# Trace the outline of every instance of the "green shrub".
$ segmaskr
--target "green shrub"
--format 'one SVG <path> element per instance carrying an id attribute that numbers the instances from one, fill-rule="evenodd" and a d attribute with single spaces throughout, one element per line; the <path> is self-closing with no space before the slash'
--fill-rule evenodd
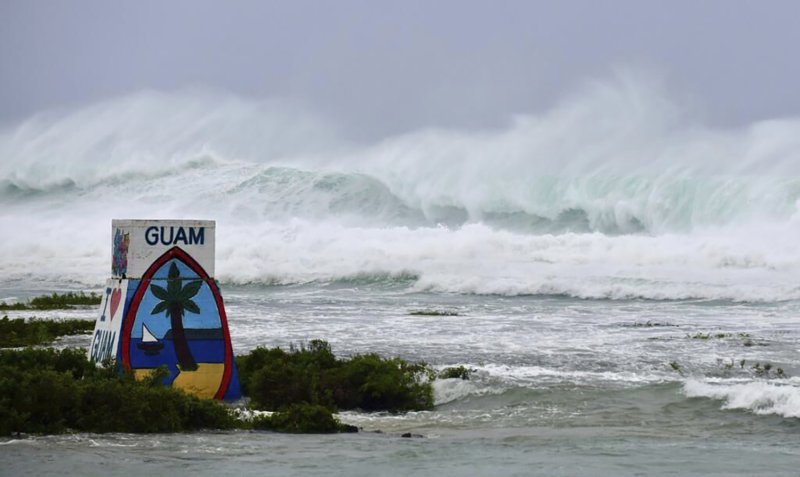
<path id="1" fill-rule="evenodd" d="M 54 293 L 33 298 L 29 303 L 23 303 L 7 304 L 4 302 L 0 302 L 0 310 L 40 310 L 69 309 L 76 305 L 83 306 L 100 305 L 102 296 L 93 292 L 87 295 L 83 292 L 76 293 L 72 292 L 68 292 L 63 294 Z"/>
<path id="2" fill-rule="evenodd" d="M 204 429 L 228 429 L 243 427 L 241 422 L 230 415 L 226 407 L 215 401 L 203 400 L 184 393 L 179 389 L 165 387 L 159 384 L 164 372 L 157 373 L 149 379 L 137 381 L 130 375 L 121 376 L 115 371 L 113 362 L 98 368 L 87 359 L 85 350 L 67 349 L 59 351 L 51 349 L 27 349 L 19 351 L 0 350 L 0 436 L 18 432 L 33 433 L 57 433 L 69 430 L 89 432 L 171 432 Z"/>
<path id="3" fill-rule="evenodd" d="M 342 361 L 342 365 L 321 374 L 319 379 L 321 387 L 332 397 L 337 409 L 353 409 L 357 408 L 367 411 L 406 411 L 432 409 L 433 403 L 431 383 L 418 381 L 418 375 L 425 370 L 420 365 L 412 364 L 398 358 L 386 359 L 374 354 L 353 356 L 350 360 Z"/>
<path id="4" fill-rule="evenodd" d="M 288 406 L 283 412 L 276 412 L 269 416 L 262 416 L 253 420 L 252 425 L 254 429 L 291 433 L 322 433 L 355 432 L 359 431 L 356 427 L 340 423 L 332 414 L 330 410 L 324 406 L 312 404 L 295 404 Z"/>
<path id="5" fill-rule="evenodd" d="M 107 376 L 117 376 L 115 372 L 107 367 L 98 367 L 87 359 L 87 354 L 85 350 L 77 348 L 68 348 L 61 350 L 56 350 L 51 348 L 43 349 L 26 348 L 22 350 L 0 350 L 0 368 L 27 373 L 32 373 L 37 371 L 50 370 L 60 373 L 70 373 L 74 379 L 78 379 L 88 376 L 102 375 Z"/>
<path id="6" fill-rule="evenodd" d="M 431 409 L 433 405 L 433 393 L 429 380 L 419 378 L 430 373 L 429 369 L 423 364 L 410 363 L 398 358 L 386 359 L 374 354 L 358 355 L 348 359 L 339 359 L 334 356 L 327 341 L 314 340 L 306 347 L 285 351 L 278 348 L 258 348 L 246 355 L 237 357 L 236 361 L 243 393 L 251 398 L 251 405 L 262 410 L 279 411 L 294 403 L 304 403 L 324 406 L 329 409 L 360 409 L 368 411 L 388 411 L 393 412 Z"/>
<path id="7" fill-rule="evenodd" d="M 51 342 L 60 336 L 92 333 L 95 325 L 95 320 L 71 320 L 13 319 L 4 316 L 0 321 L 0 347 L 18 347 Z"/>
<path id="8" fill-rule="evenodd" d="M 87 295 L 83 292 L 76 293 L 70 292 L 62 294 L 54 293 L 33 298 L 30 303 L 33 308 L 40 309 L 53 309 L 68 308 L 74 305 L 89 306 L 101 304 L 101 296 L 93 292 Z"/>
<path id="9" fill-rule="evenodd" d="M 342 424 L 332 415 L 332 410 L 358 408 L 369 411 L 385 410 L 393 412 L 433 408 L 431 370 L 422 364 L 409 363 L 399 358 L 386 359 L 374 354 L 360 355 L 347 359 L 336 359 L 326 341 L 313 341 L 306 347 L 288 350 L 259 348 L 237 359 L 244 394 L 249 396 L 255 408 L 277 411 L 273 416 L 257 418 L 251 422 L 238 420 L 218 401 L 199 399 L 180 390 L 160 385 L 167 369 L 160 370 L 140 382 L 128 374 L 120 375 L 113 361 L 99 367 L 88 360 L 85 349 L 46 349 L 0 350 L 0 436 L 18 433 L 103 432 L 133 432 L 137 433 L 176 432 L 203 429 L 255 428 L 284 432 L 320 433 L 357 431 L 355 427 Z"/>
<path id="10" fill-rule="evenodd" d="M 449 367 L 444 369 L 439 373 L 438 377 L 441 379 L 450 379 L 459 378 L 463 380 L 469 380 L 472 371 L 475 371 L 462 366 L 456 367 Z"/>

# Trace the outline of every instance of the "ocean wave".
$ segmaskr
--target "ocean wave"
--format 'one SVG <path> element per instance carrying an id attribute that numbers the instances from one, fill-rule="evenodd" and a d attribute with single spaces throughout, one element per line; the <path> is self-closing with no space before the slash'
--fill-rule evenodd
<path id="1" fill-rule="evenodd" d="M 343 288 L 356 287 L 409 287 L 419 280 L 419 276 L 415 272 L 401 270 L 396 272 L 383 272 L 379 271 L 367 272 L 361 272 L 351 275 L 318 277 L 314 278 L 307 276 L 305 280 L 296 276 L 260 276 L 256 279 L 250 278 L 241 278 L 234 276 L 226 276 L 220 280 L 223 285 L 244 286 L 255 286 L 272 287 L 305 285 L 323 287 Z"/>
<path id="2" fill-rule="evenodd" d="M 662 374 L 647 374 L 631 371 L 606 371 L 559 369 L 540 366 L 515 366 L 499 364 L 488 364 L 474 367 L 478 372 L 483 372 L 502 383 L 508 387 L 518 386 L 527 387 L 545 384 L 569 382 L 583 384 L 611 383 L 615 384 L 632 385 L 651 384 L 664 382 L 667 378 Z"/>
<path id="3" fill-rule="evenodd" d="M 473 382 L 459 378 L 453 378 L 451 379 L 438 379 L 434 381 L 432 385 L 434 394 L 434 401 L 435 405 L 440 405 L 464 399 L 470 395 L 484 394 L 487 392 L 500 393 L 503 389 L 480 388 Z"/>
<path id="4" fill-rule="evenodd" d="M 800 250 L 794 229 L 765 227 L 687 235 L 622 235 L 565 233 L 556 235 L 531 235 L 495 229 L 481 223 L 457 227 L 355 227 L 332 221 L 293 220 L 286 222 L 246 224 L 220 220 L 217 231 L 216 276 L 225 285 L 246 285 L 389 286 L 419 292 L 515 296 L 520 295 L 561 296 L 590 299 L 703 300 L 727 300 L 741 302 L 769 302 L 800 299 Z M 0 252 L 0 276 L 5 280 L 84 282 L 101 286 L 109 272 L 111 239 L 108 226 L 111 216 L 99 221 L 92 206 L 65 217 L 52 210 L 28 215 L 0 215 L 0 228 L 16 232 L 5 237 Z"/>
<path id="5" fill-rule="evenodd" d="M 0 132 L 0 182 L 23 190 L 46 191 L 68 182 L 84 190 L 105 181 L 130 177 L 156 177 L 167 172 L 193 167 L 196 163 L 210 157 L 223 161 L 254 160 L 270 161 L 339 150 L 342 146 L 333 127 L 318 116 L 305 113 L 298 107 L 283 101 L 247 101 L 227 93 L 197 89 L 189 89 L 172 93 L 145 91 L 76 109 L 44 112 Z"/>
<path id="6" fill-rule="evenodd" d="M 513 117 L 503 128 L 479 131 L 427 129 L 360 145 L 347 141 L 326 119 L 280 101 L 253 101 L 218 92 L 188 90 L 171 93 L 144 92 L 76 109 L 41 114 L 0 132 L 0 201 L 43 193 L 59 195 L 65 214 L 75 202 L 120 200 L 145 211 L 166 202 L 182 215 L 193 212 L 198 201 L 211 215 L 243 217 L 256 222 L 295 218 L 350 220 L 363 224 L 418 227 L 442 224 L 452 227 L 475 223 L 522 233 L 600 232 L 606 234 L 638 234 L 689 233 L 699 229 L 764 222 L 785 223 L 798 220 L 800 201 L 800 119 L 768 120 L 728 131 L 704 127 L 685 115 L 661 89 L 636 76 L 623 74 L 586 87 L 566 97 L 548 111 Z"/>
<path id="7" fill-rule="evenodd" d="M 514 117 L 502 128 L 481 131 L 423 130 L 368 144 L 351 144 L 325 119 L 278 101 L 252 101 L 221 93 L 191 90 L 172 93 L 143 92 L 70 111 L 44 113 L 0 132 L 0 229 L 7 231 L 0 252 L 0 275 L 5 280 L 73 280 L 100 284 L 109 272 L 109 224 L 113 218 L 205 218 L 217 220 L 217 278 L 229 284 L 398 284 L 412 291 L 501 295 L 549 295 L 602 299 L 778 301 L 800 299 L 800 244 L 800 120 L 791 118 L 757 123 L 734 130 L 715 130 L 690 121 L 658 89 L 637 78 L 622 76 L 577 91 L 548 111 Z"/>
<path id="8" fill-rule="evenodd" d="M 499 180 L 491 190 L 488 184 L 463 184 L 460 189 L 481 190 L 480 197 L 445 197 L 446 189 L 427 190 L 424 197 L 405 189 L 420 187 L 426 178 L 415 184 L 405 183 L 411 178 L 381 177 L 382 172 L 344 171 L 287 166 L 260 165 L 239 161 L 230 161 L 208 153 L 198 154 L 176 162 L 166 161 L 144 170 L 115 167 L 104 170 L 38 180 L 47 176 L 47 172 L 29 172 L 36 180 L 23 179 L 15 173 L 0 178 L 0 202 L 18 206 L 21 213 L 46 198 L 56 200 L 64 210 L 90 202 L 126 202 L 129 208 L 152 212 L 155 204 L 164 204 L 180 215 L 190 213 L 201 205 L 210 214 L 255 222 L 272 222 L 297 218 L 312 220 L 336 220 L 346 224 L 420 227 L 443 226 L 454 228 L 475 223 L 522 234 L 602 233 L 607 235 L 685 233 L 712 228 L 746 226 L 756 223 L 788 224 L 800 222 L 800 178 L 789 177 L 711 178 L 689 178 L 670 172 L 656 178 L 633 174 L 618 176 L 590 173 L 588 177 L 529 177 L 525 186 L 527 198 L 520 200 L 509 198 L 517 178 L 510 174 L 505 183 Z"/>
<path id="9" fill-rule="evenodd" d="M 474 224 L 453 229 L 445 227 L 408 228 L 404 227 L 348 227 L 337 223 L 294 220 L 291 224 L 220 229 L 217 277 L 227 283 L 336 283 L 354 279 L 381 282 L 387 277 L 412 291 L 494 295 L 555 295 L 597 299 L 636 299 L 669 300 L 704 299 L 760 302 L 799 299 L 799 282 L 800 248 L 793 242 L 791 233 L 754 229 L 748 234 L 741 230 L 736 234 L 721 232 L 706 235 L 618 236 L 591 234 L 529 235 L 496 230 L 486 225 Z"/>
<path id="10" fill-rule="evenodd" d="M 746 410 L 761 415 L 776 415 L 788 418 L 800 418 L 800 386 L 795 382 L 780 383 L 763 381 L 727 384 L 706 382 L 695 380 L 689 380 L 684 384 L 683 391 L 686 396 L 692 398 L 706 398 L 724 401 L 722 409 Z"/>

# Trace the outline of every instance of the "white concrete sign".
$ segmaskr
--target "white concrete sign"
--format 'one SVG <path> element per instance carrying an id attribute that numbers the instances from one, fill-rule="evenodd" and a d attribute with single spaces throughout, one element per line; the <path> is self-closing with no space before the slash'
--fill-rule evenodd
<path id="1" fill-rule="evenodd" d="M 90 358 L 99 364 L 108 359 L 115 359 L 117 355 L 119 339 L 121 332 L 121 324 L 123 320 L 124 308 L 127 295 L 128 280 L 108 279 L 101 301 L 101 314 L 97 320 L 89 351 Z"/>
<path id="2" fill-rule="evenodd" d="M 118 278 L 139 279 L 155 260 L 173 247 L 179 247 L 191 256 L 201 265 L 209 277 L 214 277 L 215 259 L 215 222 L 202 220 L 112 220 L 112 276 Z"/>
<path id="3" fill-rule="evenodd" d="M 98 363 L 113 359 L 121 372 L 128 372 L 139 378 L 149 376 L 159 368 L 166 368 L 168 373 L 163 379 L 163 384 L 181 389 L 202 398 L 236 401 L 241 394 L 223 299 L 218 285 L 214 279 L 215 241 L 215 222 L 200 220 L 112 220 L 112 278 L 107 281 L 89 352 L 90 359 Z"/>

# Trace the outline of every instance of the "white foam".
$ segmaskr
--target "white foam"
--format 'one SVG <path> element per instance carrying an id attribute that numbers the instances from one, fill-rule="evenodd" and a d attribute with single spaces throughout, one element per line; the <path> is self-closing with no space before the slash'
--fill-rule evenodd
<path id="1" fill-rule="evenodd" d="M 225 283 L 300 283 L 360 277 L 417 277 L 412 289 L 422 291 L 507 295 L 538 294 L 610 299 L 721 299 L 759 302 L 800 298 L 800 250 L 789 238 L 778 234 L 758 236 L 711 234 L 644 236 L 611 236 L 595 234 L 527 235 L 495 230 L 479 223 L 458 228 L 355 227 L 329 221 L 314 222 L 297 219 L 287 222 L 237 223 L 222 219 L 218 225 L 217 276 Z M 4 279 L 39 280 L 101 284 L 108 273 L 110 260 L 110 218 L 131 216 L 111 204 L 108 209 L 88 210 L 85 216 L 59 217 L 55 214 L 0 216 L 0 229 L 15 231 L 5 236 L 0 251 L 0 274 Z"/>
<path id="2" fill-rule="evenodd" d="M 500 364 L 489 364 L 475 367 L 479 370 L 486 372 L 490 376 L 508 385 L 530 386 L 540 384 L 548 379 L 554 379 L 559 382 L 569 381 L 579 383 L 606 383 L 629 384 L 643 384 L 663 382 L 665 379 L 665 375 L 647 374 L 639 372 L 619 371 L 587 371 L 564 369 L 557 369 L 540 366 L 512 366 Z"/>
<path id="3" fill-rule="evenodd" d="M 318 116 L 305 113 L 293 105 L 280 101 L 247 101 L 229 94 L 197 89 L 168 93 L 146 91 L 94 104 L 72 111 L 55 111 L 39 114 L 10 129 L 0 132 L 0 183 L 4 180 L 22 188 L 46 189 L 66 184 L 87 187 L 112 178 L 140 177 L 151 178 L 208 163 L 209 158 L 222 158 L 226 161 L 241 159 L 274 161 L 287 156 L 302 156 L 323 151 L 338 151 L 342 145 L 331 126 Z"/>
<path id="4" fill-rule="evenodd" d="M 684 393 L 687 397 L 702 397 L 725 401 L 721 409 L 739 409 L 748 410 L 761 415 L 773 414 L 789 418 L 800 418 L 800 386 L 793 382 L 780 383 L 763 381 L 729 384 L 712 383 L 696 380 L 687 380 L 683 387 Z"/>
<path id="5" fill-rule="evenodd" d="M 605 82 L 596 82 L 542 114 L 518 116 L 506 128 L 488 131 L 420 131 L 369 145 L 348 145 L 325 120 L 278 102 L 250 101 L 223 94 L 193 91 L 136 94 L 71 111 L 43 114 L 0 133 L 0 276 L 4 280 L 53 281 L 100 285 L 109 273 L 111 218 L 208 218 L 218 220 L 218 277 L 228 283 L 296 283 L 364 277 L 418 277 L 411 290 L 502 295 L 547 294 L 609 299 L 719 299 L 757 302 L 800 299 L 800 197 L 800 120 L 766 121 L 735 130 L 709 130 L 689 120 L 659 90 L 637 76 L 623 74 Z"/>
<path id="6" fill-rule="evenodd" d="M 471 395 L 480 394 L 481 390 L 476 384 L 468 380 L 464 380 L 460 378 L 453 378 L 449 379 L 438 379 L 432 382 L 435 405 L 439 405 L 459 400 Z M 495 388 L 494 392 L 500 392 L 501 390 Z M 483 391 L 488 391 L 488 388 Z"/>
<path id="7" fill-rule="evenodd" d="M 261 202 L 254 210 L 258 219 L 270 218 L 286 206 L 299 214 L 317 213 L 321 196 L 329 214 L 341 200 L 355 199 L 374 213 L 376 195 L 391 194 L 397 203 L 430 220 L 510 220 L 519 226 L 537 219 L 559 221 L 564 213 L 577 212 L 591 230 L 622 232 L 645 230 L 656 234 L 767 219 L 783 222 L 797 214 L 800 138 L 800 119 L 792 118 L 760 122 L 736 130 L 716 130 L 701 126 L 685 115 L 653 81 L 628 72 L 590 85 L 563 99 L 552 110 L 514 117 L 504 129 L 485 131 L 424 130 L 360 146 L 348 144 L 325 119 L 282 102 L 247 100 L 226 94 L 191 89 L 174 93 L 143 92 L 70 111 L 44 113 L 0 133 L 0 181 L 24 189 L 51 189 L 70 184 L 83 189 L 115 181 L 108 194 L 126 193 L 125 182 L 176 174 L 194 199 L 203 197 L 213 186 L 246 193 L 251 201 Z M 270 166 L 285 166 L 310 173 L 247 184 L 230 177 L 232 182 L 218 183 L 216 165 L 235 161 Z M 162 197 L 154 190 L 148 190 L 146 196 Z M 323 198 L 331 190 L 335 197 Z"/>

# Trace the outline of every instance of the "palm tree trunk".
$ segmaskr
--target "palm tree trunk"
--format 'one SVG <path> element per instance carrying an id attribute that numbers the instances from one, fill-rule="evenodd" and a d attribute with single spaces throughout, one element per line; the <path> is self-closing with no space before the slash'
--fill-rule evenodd
<path id="1" fill-rule="evenodd" d="M 198 367 L 190 351 L 182 320 L 182 315 L 180 306 L 172 306 L 169 310 L 172 332 L 173 344 L 181 371 L 194 371 Z"/>

